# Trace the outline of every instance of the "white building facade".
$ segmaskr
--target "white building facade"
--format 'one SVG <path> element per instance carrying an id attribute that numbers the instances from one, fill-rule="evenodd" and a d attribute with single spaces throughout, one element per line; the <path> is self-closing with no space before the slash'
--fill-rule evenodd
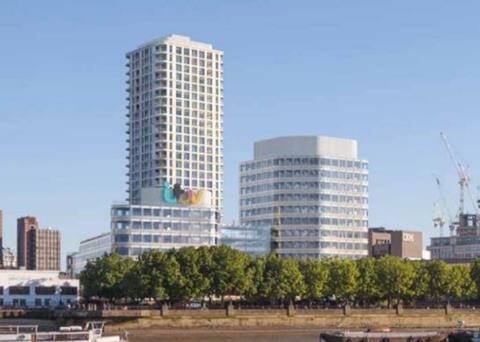
<path id="1" fill-rule="evenodd" d="M 78 277 L 85 266 L 89 260 L 94 260 L 112 252 L 112 237 L 111 232 L 107 232 L 100 235 L 81 241 L 80 243 L 78 252 L 72 253 L 67 256 L 67 274 L 72 277 Z"/>
<path id="2" fill-rule="evenodd" d="M 10 270 L 2 270 L 0 273 L 0 307 L 45 308 L 50 308 L 71 305 L 77 302 L 79 298 L 79 281 L 76 279 L 68 279 L 61 277 L 57 271 Z"/>
<path id="3" fill-rule="evenodd" d="M 216 212 L 213 208 L 199 206 L 191 207 L 183 205 L 155 205 L 141 204 L 137 205 L 117 204 L 112 207 L 112 222 L 113 250 L 123 256 L 137 257 L 142 253 L 154 250 L 166 251 L 170 249 L 191 246 L 195 247 L 213 245 L 217 243 L 218 226 Z"/>
<path id="4" fill-rule="evenodd" d="M 338 257 L 359 258 L 367 255 L 368 233 L 368 162 L 357 157 L 357 142 L 353 140 L 316 136 L 292 136 L 266 140 L 255 143 L 254 150 L 254 159 L 240 164 L 240 224 L 252 227 L 272 226 L 272 251 L 282 256 L 300 259 L 309 258 Z"/>
<path id="5" fill-rule="evenodd" d="M 171 35 L 142 45 L 127 54 L 128 96 L 128 155 L 129 203 L 140 204 L 142 188 L 159 187 L 166 181 L 171 185 L 178 184 L 183 188 L 210 190 L 213 207 L 220 211 L 222 206 L 223 188 L 223 52 L 213 49 L 212 45 L 194 41 L 185 36 Z"/>
<path id="6" fill-rule="evenodd" d="M 193 41 L 189 37 L 172 35 L 142 45 L 127 54 L 128 114 L 128 203 L 113 204 L 111 212 L 111 226 L 113 250 L 122 255 L 135 257 L 144 252 L 154 249 L 164 250 L 186 246 L 216 245 L 218 237 L 218 227 L 221 221 L 223 190 L 223 52 L 215 49 L 209 44 Z"/>

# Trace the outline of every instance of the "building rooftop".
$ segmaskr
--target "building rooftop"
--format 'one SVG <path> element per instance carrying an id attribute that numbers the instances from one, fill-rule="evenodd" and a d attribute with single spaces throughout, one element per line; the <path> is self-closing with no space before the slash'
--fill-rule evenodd
<path id="1" fill-rule="evenodd" d="M 257 159 L 274 156 L 314 156 L 331 157 L 347 159 L 357 159 L 357 140 L 338 138 L 323 136 L 307 135 L 305 136 L 286 136 L 263 140 L 255 142 L 254 147 L 254 158 Z"/>
<path id="2" fill-rule="evenodd" d="M 201 42 L 192 40 L 189 36 L 180 35 L 176 34 L 170 34 L 163 37 L 156 38 L 138 46 L 135 50 L 143 48 L 152 45 L 156 44 L 160 44 L 171 43 L 179 46 L 194 47 L 192 48 L 211 50 L 220 53 L 224 53 L 219 50 L 215 50 L 211 44 Z"/>
<path id="3" fill-rule="evenodd" d="M 106 232 L 104 233 L 103 233 L 99 235 L 97 235 L 93 237 L 91 237 L 81 241 L 80 244 L 85 243 L 90 241 L 95 240 L 99 238 L 111 235 L 111 233 L 110 232 Z"/>

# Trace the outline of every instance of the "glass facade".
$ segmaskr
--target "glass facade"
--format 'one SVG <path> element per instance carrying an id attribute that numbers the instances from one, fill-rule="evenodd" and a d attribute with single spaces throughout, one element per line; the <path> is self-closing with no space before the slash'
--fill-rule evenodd
<path id="1" fill-rule="evenodd" d="M 353 258 L 367 256 L 368 230 L 368 162 L 352 158 L 313 156 L 306 150 L 303 154 L 284 156 L 272 152 L 269 156 L 242 163 L 240 167 L 240 220 L 242 224 L 254 227 L 272 226 L 273 248 L 279 255 L 296 258 L 316 258 L 342 256 Z"/>
<path id="2" fill-rule="evenodd" d="M 271 227 L 252 227 L 237 225 L 225 225 L 221 227 L 220 240 L 220 244 L 226 245 L 239 250 L 253 256 L 266 255 L 271 252 Z"/>
<path id="3" fill-rule="evenodd" d="M 82 271 L 89 260 L 94 260 L 112 252 L 112 236 L 110 232 L 109 232 L 81 241 L 80 243 L 78 252 L 71 253 L 67 257 L 67 273 L 72 277 L 78 277 L 81 271 Z"/>
<path id="4" fill-rule="evenodd" d="M 172 206 L 152 206 L 123 204 L 112 206 L 112 222 L 113 250 L 121 255 L 135 257 L 146 251 L 155 250 L 167 251 L 172 248 L 178 248 L 189 246 L 215 245 L 217 241 L 218 221 L 218 212 L 211 208 Z"/>

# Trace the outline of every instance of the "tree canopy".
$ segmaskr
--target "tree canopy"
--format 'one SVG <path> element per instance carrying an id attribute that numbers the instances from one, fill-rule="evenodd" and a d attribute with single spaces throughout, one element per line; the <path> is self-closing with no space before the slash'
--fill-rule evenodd
<path id="1" fill-rule="evenodd" d="M 123 299 L 137 302 L 147 298 L 157 301 L 167 301 L 173 303 L 183 303 L 191 301 L 223 300 L 227 297 L 258 304 L 278 304 L 301 300 L 309 303 L 356 303 L 360 305 L 411 303 L 422 301 L 441 303 L 453 300 L 467 300 L 477 298 L 480 285 L 480 259 L 469 265 L 449 265 L 441 261 L 410 261 L 390 256 L 378 259 L 364 258 L 357 260 L 333 258 L 318 260 L 297 260 L 279 257 L 275 255 L 253 258 L 244 253 L 226 246 L 207 246 L 198 248 L 188 247 L 164 252 L 152 251 L 141 254 L 137 260 L 122 257 L 114 253 L 88 262 L 80 277 L 84 298 L 102 298 L 112 301 Z"/>

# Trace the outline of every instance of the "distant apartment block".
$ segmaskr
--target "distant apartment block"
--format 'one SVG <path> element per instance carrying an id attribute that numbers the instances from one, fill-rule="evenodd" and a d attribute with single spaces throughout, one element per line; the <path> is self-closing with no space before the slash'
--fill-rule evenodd
<path id="1" fill-rule="evenodd" d="M 12 249 L 3 247 L 1 253 L 2 251 L 2 268 L 5 269 L 13 269 L 17 268 L 17 260 L 16 255 Z"/>
<path id="2" fill-rule="evenodd" d="M 325 257 L 338 257 L 359 258 L 367 255 L 368 205 L 368 162 L 357 157 L 357 144 L 355 140 L 316 136 L 289 136 L 255 142 L 253 160 L 240 163 L 240 224 L 254 230 L 260 227 L 272 227 L 272 252 L 285 257 L 318 259 Z"/>
<path id="3" fill-rule="evenodd" d="M 29 265 L 29 259 L 31 259 L 32 252 L 28 242 L 29 240 L 29 235 L 30 231 L 38 230 L 39 226 L 36 218 L 31 216 L 25 216 L 17 219 L 17 266 L 20 268 L 31 269 Z"/>
<path id="4" fill-rule="evenodd" d="M 61 249 L 60 244 L 60 231 L 48 228 L 46 229 L 40 229 L 36 230 L 30 234 L 30 246 L 32 254 L 30 265 L 27 269 L 44 270 L 60 270 Z"/>
<path id="5" fill-rule="evenodd" d="M 29 270 L 60 270 L 60 254 L 61 250 L 60 243 L 60 232 L 49 228 L 40 230 L 37 218 L 30 216 L 17 219 L 17 267 Z"/>
<path id="6" fill-rule="evenodd" d="M 393 230 L 382 227 L 370 228 L 368 231 L 368 255 L 372 257 L 380 257 L 388 255 L 395 256 L 406 259 L 422 259 L 423 255 L 422 233 L 418 231 L 402 230 Z"/>

